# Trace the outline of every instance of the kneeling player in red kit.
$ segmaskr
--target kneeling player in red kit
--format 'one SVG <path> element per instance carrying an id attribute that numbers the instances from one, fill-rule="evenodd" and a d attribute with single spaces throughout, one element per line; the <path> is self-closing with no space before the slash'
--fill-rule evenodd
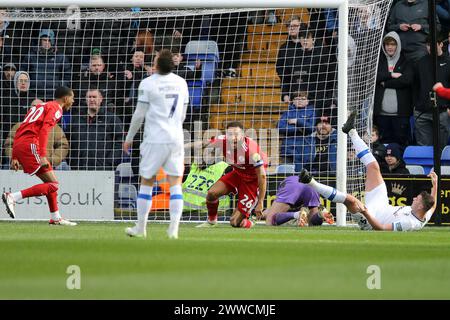
<path id="1" fill-rule="evenodd" d="M 50 211 L 50 219 L 49 223 L 53 225 L 60 225 L 73 226 L 77 224 L 61 218 L 58 208 L 57 199 L 58 181 L 51 165 L 46 157 L 48 138 L 48 134 L 61 118 L 64 111 L 68 111 L 71 107 L 74 101 L 74 95 L 72 89 L 65 87 L 60 87 L 55 90 L 55 100 L 33 106 L 27 113 L 25 118 L 18 129 L 14 138 L 11 162 L 11 168 L 16 171 L 22 166 L 24 173 L 38 176 L 43 183 L 35 185 L 30 188 L 11 193 L 7 192 L 2 194 L 2 199 L 6 206 L 7 213 L 13 218 L 15 218 L 15 203 L 25 198 L 40 196 L 46 196 Z"/>
<path id="2" fill-rule="evenodd" d="M 265 167 L 267 163 L 266 155 L 261 151 L 257 143 L 244 135 L 243 125 L 239 122 L 232 122 L 227 125 L 225 136 L 220 136 L 209 143 L 206 147 L 220 148 L 226 162 L 232 166 L 233 170 L 223 176 L 209 189 L 207 194 L 206 203 L 208 210 L 208 221 L 197 227 L 209 227 L 217 225 L 217 214 L 219 202 L 219 198 L 230 193 L 236 193 L 238 196 L 237 207 L 234 211 L 230 219 L 230 224 L 234 227 L 251 228 L 254 224 L 249 218 L 253 211 L 259 219 L 262 215 L 263 203 L 266 191 L 266 178 Z"/>

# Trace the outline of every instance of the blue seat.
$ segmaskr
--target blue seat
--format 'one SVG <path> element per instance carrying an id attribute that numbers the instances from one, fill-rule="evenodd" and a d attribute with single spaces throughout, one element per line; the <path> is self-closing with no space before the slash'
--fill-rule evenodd
<path id="1" fill-rule="evenodd" d="M 446 146 L 443 150 L 441 156 L 441 165 L 444 166 L 450 166 L 450 146 Z"/>
<path id="2" fill-rule="evenodd" d="M 405 150 L 403 157 L 404 161 L 405 161 L 406 165 L 419 165 L 424 168 L 425 174 L 429 173 L 434 164 L 433 151 L 433 146 L 408 146 Z"/>
<path id="3" fill-rule="evenodd" d="M 295 165 L 293 164 L 284 164 L 277 166 L 275 173 L 278 174 L 294 174 L 295 172 Z"/>
<path id="4" fill-rule="evenodd" d="M 204 89 L 212 83 L 215 79 L 216 71 L 220 58 L 217 44 L 215 41 L 207 40 L 196 40 L 188 42 L 186 46 L 184 54 L 187 65 L 195 65 L 196 60 L 201 60 L 201 78 L 197 81 L 188 81 L 189 93 L 192 107 L 196 108 L 201 106 Z"/>
<path id="5" fill-rule="evenodd" d="M 201 107 L 202 103 L 203 89 L 203 82 L 201 81 L 187 81 L 189 94 L 190 98 L 190 103 L 193 108 Z"/>
<path id="6" fill-rule="evenodd" d="M 406 167 L 412 176 L 413 175 L 423 175 L 425 172 L 424 168 L 422 166 L 418 165 L 406 165 Z"/>

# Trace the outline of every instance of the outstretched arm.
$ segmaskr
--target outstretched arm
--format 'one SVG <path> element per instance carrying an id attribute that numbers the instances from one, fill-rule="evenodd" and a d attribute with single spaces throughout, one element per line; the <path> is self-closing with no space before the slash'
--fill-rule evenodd
<path id="1" fill-rule="evenodd" d="M 376 218 L 371 215 L 367 208 L 366 208 L 360 212 L 362 213 L 374 230 L 381 231 L 391 231 L 394 229 L 393 228 L 392 224 L 381 224 Z"/>
<path id="2" fill-rule="evenodd" d="M 262 215 L 263 207 L 266 191 L 266 173 L 263 165 L 260 166 L 255 169 L 258 179 L 258 186 L 259 190 L 258 199 L 258 203 L 255 209 L 255 213 L 258 219 L 261 219 Z"/>
<path id="3" fill-rule="evenodd" d="M 368 211 L 367 207 L 365 207 L 363 203 L 355 197 L 349 194 L 347 194 L 347 196 L 344 202 L 348 210 L 352 213 L 361 213 L 367 220 L 374 230 L 387 231 L 392 231 L 392 224 L 382 224 Z"/>
<path id="4" fill-rule="evenodd" d="M 430 217 L 427 217 L 428 220 L 434 212 L 436 208 L 437 204 L 437 199 L 438 187 L 437 189 L 438 178 L 435 172 L 433 171 L 431 171 L 429 175 L 427 176 L 431 178 L 432 185 L 431 192 L 431 196 L 432 196 L 434 200 L 434 204 L 429 210 L 426 214 L 430 214 Z"/>

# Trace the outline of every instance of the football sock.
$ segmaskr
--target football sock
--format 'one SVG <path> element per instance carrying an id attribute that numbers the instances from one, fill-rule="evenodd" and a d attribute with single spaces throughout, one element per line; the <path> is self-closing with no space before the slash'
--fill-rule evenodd
<path id="1" fill-rule="evenodd" d="M 22 190 L 21 192 L 22 198 L 25 198 L 37 196 L 42 196 L 50 194 L 48 193 L 56 192 L 58 189 L 58 183 L 56 182 L 45 182 L 47 183 L 38 184 L 31 187 L 27 189 Z"/>
<path id="2" fill-rule="evenodd" d="M 61 217 L 58 210 L 54 211 L 56 212 L 51 212 L 50 215 L 52 220 L 57 221 L 61 219 Z"/>
<path id="3" fill-rule="evenodd" d="M 22 192 L 20 191 L 12 193 L 11 194 L 11 195 L 16 202 L 21 200 L 23 199 L 22 194 Z"/>
<path id="4" fill-rule="evenodd" d="M 147 223 L 149 212 L 151 210 L 152 202 L 152 186 L 141 185 L 137 199 L 137 208 L 138 220 L 137 224 L 138 228 L 138 232 L 142 233 L 145 231 Z"/>
<path id="5" fill-rule="evenodd" d="M 170 204 L 169 202 L 170 218 L 171 222 L 174 222 L 179 223 L 180 220 L 182 215 L 183 207 L 182 185 L 176 185 L 171 187 L 170 188 Z"/>
<path id="6" fill-rule="evenodd" d="M 53 217 L 53 213 L 57 212 L 57 217 L 61 218 L 59 215 L 57 199 L 57 192 L 53 192 L 46 195 L 46 197 L 48 202 L 49 210 L 52 216 L 52 219 L 55 220 Z"/>
<path id="7" fill-rule="evenodd" d="M 208 221 L 211 222 L 216 222 L 217 220 L 218 210 L 219 204 L 219 200 L 216 200 L 212 201 L 206 200 L 206 204 L 208 211 Z"/>
<path id="8" fill-rule="evenodd" d="M 359 158 L 362 163 L 366 166 L 370 163 L 376 160 L 370 150 L 366 143 L 361 139 L 356 130 L 357 129 L 352 129 L 348 132 L 350 137 L 358 158 Z"/>
<path id="9" fill-rule="evenodd" d="M 333 202 L 342 203 L 344 202 L 346 198 L 346 194 L 342 192 L 341 192 L 334 188 L 320 183 L 318 182 L 313 178 L 309 184 L 310 186 L 323 196 Z"/>
<path id="10" fill-rule="evenodd" d="M 243 219 L 240 225 L 240 227 L 245 228 L 250 228 L 254 225 L 253 224 L 249 219 Z"/>
<path id="11" fill-rule="evenodd" d="M 276 213 L 272 218 L 272 225 L 276 225 L 275 226 L 283 224 L 295 218 L 296 213 L 298 218 L 298 212 L 283 212 L 281 213 Z"/>

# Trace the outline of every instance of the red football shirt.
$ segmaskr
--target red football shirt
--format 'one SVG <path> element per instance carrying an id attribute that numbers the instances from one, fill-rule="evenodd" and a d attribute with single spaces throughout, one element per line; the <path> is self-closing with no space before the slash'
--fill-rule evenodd
<path id="1" fill-rule="evenodd" d="M 49 130 L 54 127 L 61 118 L 63 113 L 62 107 L 55 101 L 50 101 L 50 102 L 39 104 L 30 108 L 26 115 L 25 119 L 17 130 L 14 140 L 14 144 L 20 143 L 25 141 L 29 141 L 38 145 L 39 147 L 39 154 L 42 158 L 46 156 Z"/>
<path id="2" fill-rule="evenodd" d="M 256 173 L 255 169 L 261 166 L 267 167 L 267 157 L 265 153 L 261 151 L 259 146 L 255 141 L 248 137 L 244 137 L 243 141 L 237 145 L 236 149 L 228 145 L 226 136 L 223 135 L 211 141 L 210 146 L 221 149 L 226 162 L 231 165 L 238 174 L 244 178 L 249 179 L 253 179 L 256 177 Z"/>

